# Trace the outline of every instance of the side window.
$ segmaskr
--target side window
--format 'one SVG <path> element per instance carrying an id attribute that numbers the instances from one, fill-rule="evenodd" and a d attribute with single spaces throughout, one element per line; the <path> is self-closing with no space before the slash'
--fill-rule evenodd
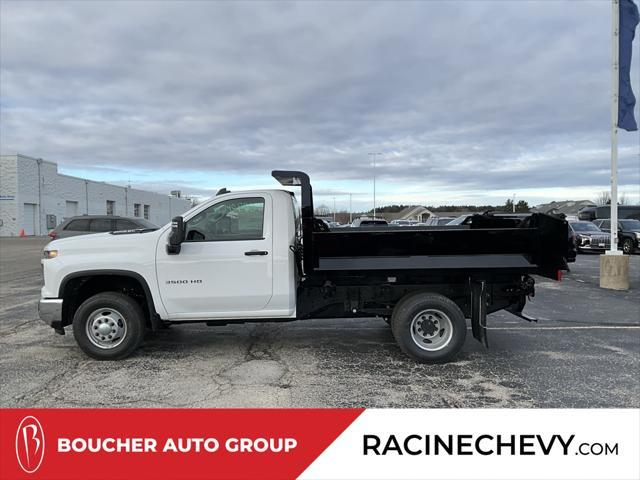
<path id="1" fill-rule="evenodd" d="M 77 220 L 72 220 L 64 229 L 64 230 L 73 231 L 89 231 L 89 224 L 90 220 L 88 219 L 79 219 Z"/>
<path id="2" fill-rule="evenodd" d="M 112 230 L 111 219 L 93 219 L 91 221 L 89 231 L 94 232 L 107 232 Z"/>
<path id="3" fill-rule="evenodd" d="M 240 198 L 226 201 L 213 205 L 189 220 L 186 224 L 186 241 L 214 241 L 237 240 L 255 240 L 263 238 L 264 198 Z"/>
<path id="4" fill-rule="evenodd" d="M 604 221 L 603 221 L 600 227 L 601 227 L 601 229 L 609 230 L 610 228 L 610 221 L 608 220 Z"/>

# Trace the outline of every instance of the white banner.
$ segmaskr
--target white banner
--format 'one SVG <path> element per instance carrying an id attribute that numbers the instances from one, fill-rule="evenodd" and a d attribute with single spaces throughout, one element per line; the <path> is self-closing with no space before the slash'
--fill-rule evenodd
<path id="1" fill-rule="evenodd" d="M 300 478 L 307 479 L 524 479 L 634 479 L 640 479 L 640 409 L 437 409 L 403 410 L 385 409 L 381 410 L 367 410 L 337 438 L 323 454 L 304 471 Z"/>

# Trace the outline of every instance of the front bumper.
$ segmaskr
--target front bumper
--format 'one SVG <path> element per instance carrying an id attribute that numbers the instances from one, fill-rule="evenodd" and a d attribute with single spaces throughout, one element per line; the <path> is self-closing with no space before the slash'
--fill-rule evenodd
<path id="1" fill-rule="evenodd" d="M 63 299 L 55 299 L 41 298 L 38 305 L 39 318 L 48 325 L 57 330 L 62 329 L 62 313 Z"/>
<path id="2" fill-rule="evenodd" d="M 610 238 L 601 236 L 596 236 L 592 237 L 584 237 L 578 240 L 576 247 L 580 250 L 605 250 L 610 249 Z"/>
<path id="3" fill-rule="evenodd" d="M 577 247 L 578 249 L 582 251 L 586 250 L 601 251 L 609 250 L 610 248 L 610 244 L 602 245 L 593 245 L 588 244 L 584 245 L 581 245 Z"/>

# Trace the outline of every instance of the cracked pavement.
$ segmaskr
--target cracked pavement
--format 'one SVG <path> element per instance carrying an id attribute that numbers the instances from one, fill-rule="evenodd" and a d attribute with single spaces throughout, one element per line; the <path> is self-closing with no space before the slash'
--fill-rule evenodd
<path id="1" fill-rule="evenodd" d="M 469 336 L 457 361 L 444 365 L 419 365 L 399 352 L 388 326 L 380 319 L 342 319 L 207 327 L 201 324 L 178 325 L 149 335 L 133 357 L 119 362 L 97 362 L 85 356 L 77 347 L 69 327 L 65 336 L 57 335 L 37 318 L 37 302 L 42 281 L 40 255 L 45 238 L 2 238 L 0 242 L 0 407 L 455 407 L 640 407 L 640 255 L 631 257 L 632 290 L 624 293 L 598 289 L 598 255 L 581 255 L 561 284 L 537 278 L 537 296 L 525 310 L 540 321 L 531 324 L 503 312 L 489 316 L 489 351 Z"/>

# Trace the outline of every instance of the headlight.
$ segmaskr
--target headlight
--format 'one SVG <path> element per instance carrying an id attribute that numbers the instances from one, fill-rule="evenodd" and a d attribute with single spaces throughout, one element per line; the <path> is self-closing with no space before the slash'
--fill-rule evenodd
<path id="1" fill-rule="evenodd" d="M 635 234 L 636 240 L 640 240 L 640 232 L 635 232 Z"/>
<path id="2" fill-rule="evenodd" d="M 45 259 L 50 259 L 55 258 L 59 255 L 59 251 L 57 250 L 44 250 L 43 253 Z"/>

